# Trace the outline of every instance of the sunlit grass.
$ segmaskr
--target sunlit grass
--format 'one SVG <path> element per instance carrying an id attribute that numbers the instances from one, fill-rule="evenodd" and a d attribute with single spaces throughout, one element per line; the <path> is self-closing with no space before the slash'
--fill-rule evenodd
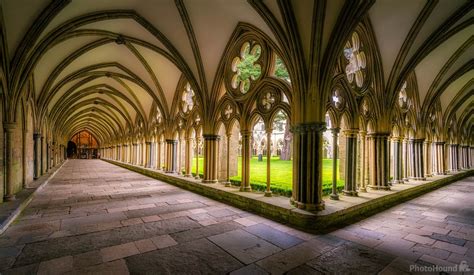
<path id="1" fill-rule="evenodd" d="M 271 179 L 271 187 L 272 191 L 286 195 L 291 195 L 292 185 L 292 160 L 286 161 L 287 160 L 282 160 L 278 157 L 271 157 L 270 164 L 271 169 L 270 173 Z M 250 164 L 250 181 L 253 189 L 264 190 L 266 186 L 267 161 L 265 156 L 262 161 L 258 161 L 258 157 L 252 157 Z M 330 193 L 332 186 L 332 159 L 323 159 L 323 167 L 322 171 L 323 185 L 323 193 Z M 241 180 L 241 159 L 239 156 L 238 163 L 238 175 L 230 178 L 235 184 L 239 184 Z M 337 168 L 338 182 L 338 189 L 342 189 L 344 185 L 344 181 L 339 178 L 339 164 Z M 203 158 L 199 157 L 199 171 L 201 175 L 203 172 Z M 195 175 L 196 167 L 196 158 L 194 158 L 192 171 Z"/>

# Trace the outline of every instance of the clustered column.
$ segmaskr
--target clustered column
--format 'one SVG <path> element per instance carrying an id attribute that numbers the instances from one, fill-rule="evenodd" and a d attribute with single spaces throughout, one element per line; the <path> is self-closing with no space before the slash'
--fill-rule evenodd
<path id="1" fill-rule="evenodd" d="M 218 182 L 217 172 L 218 152 L 218 144 L 220 136 L 216 135 L 208 134 L 210 135 L 203 135 L 204 139 L 204 168 L 203 166 L 204 177 L 202 181 L 204 183 L 213 183 Z"/>
<path id="2" fill-rule="evenodd" d="M 411 170 L 410 168 L 411 174 L 411 178 L 415 180 L 425 180 L 424 174 L 423 145 L 424 139 L 411 139 L 410 142 L 410 152 L 411 150 L 410 158 Z"/>
<path id="3" fill-rule="evenodd" d="M 145 167 L 147 168 L 151 168 L 151 150 L 151 141 L 146 141 L 145 146 L 145 157 L 146 155 L 145 162 Z"/>
<path id="4" fill-rule="evenodd" d="M 457 172 L 458 170 L 458 144 L 450 144 L 448 145 L 449 159 L 449 163 L 450 171 L 453 172 Z"/>
<path id="5" fill-rule="evenodd" d="M 357 196 L 356 183 L 356 167 L 357 145 L 357 138 L 358 130 L 345 130 L 344 133 L 346 140 L 346 147 L 345 170 L 345 185 L 343 193 L 348 196 Z"/>
<path id="6" fill-rule="evenodd" d="M 176 140 L 167 139 L 166 142 L 167 147 L 166 154 L 166 172 L 168 173 L 172 173 L 176 172 L 177 167 L 177 145 L 178 141 Z"/>
<path id="7" fill-rule="evenodd" d="M 185 155 L 186 153 L 185 164 L 185 177 L 192 177 L 192 171 L 191 173 L 192 168 L 192 164 L 193 154 L 192 146 L 193 142 L 194 142 L 192 137 L 188 137 L 186 140 Z"/>
<path id="8" fill-rule="evenodd" d="M 444 165 L 444 158 L 445 160 L 444 153 L 444 148 L 445 142 L 434 142 L 434 147 L 433 162 L 434 174 L 437 175 L 443 175 L 445 174 Z"/>
<path id="9" fill-rule="evenodd" d="M 271 170 L 271 141 L 272 129 L 270 128 L 266 130 L 267 137 L 266 150 L 267 166 L 266 185 L 265 197 L 266 196 L 268 197 L 272 196 L 272 192 L 270 187 L 271 181 L 271 174 L 270 176 Z M 229 156 L 229 150 L 227 150 Z"/>
<path id="10" fill-rule="evenodd" d="M 242 130 L 241 132 L 242 152 L 242 180 L 241 184 L 240 191 L 251 191 L 250 180 L 250 168 L 251 152 L 250 141 L 251 131 L 246 130 Z"/>
<path id="11" fill-rule="evenodd" d="M 388 184 L 389 178 L 389 170 L 388 147 L 388 133 L 373 133 L 368 135 L 369 151 L 369 188 L 376 190 L 380 189 L 383 190 L 391 190 Z"/>
<path id="12" fill-rule="evenodd" d="M 324 202 L 322 198 L 322 135 L 325 129 L 325 122 L 317 123 L 300 124 L 293 127 L 294 138 L 293 142 L 295 150 L 294 152 L 295 172 L 293 179 L 293 189 L 292 202 L 299 208 L 309 210 L 320 210 L 324 209 Z"/>
<path id="13" fill-rule="evenodd" d="M 333 140 L 332 145 L 332 158 L 333 162 L 332 173 L 332 192 L 330 196 L 330 198 L 334 200 L 338 200 L 339 198 L 338 194 L 337 193 L 337 170 L 338 162 L 337 164 L 338 156 L 338 134 L 340 130 L 340 128 L 333 128 L 332 131 L 332 136 Z"/>
<path id="14" fill-rule="evenodd" d="M 360 131 L 360 134 L 359 132 L 361 142 L 360 143 L 361 149 L 360 147 L 361 153 L 361 159 L 360 164 L 361 162 L 360 176 L 359 191 L 362 192 L 367 192 L 366 186 L 368 185 L 368 175 L 367 166 L 366 145 L 366 132 L 364 131 Z"/>
<path id="15" fill-rule="evenodd" d="M 431 177 L 432 175 L 432 148 L 432 144 L 430 140 L 425 140 L 424 145 L 424 152 L 425 176 L 427 177 Z"/>
<path id="16" fill-rule="evenodd" d="M 402 147 L 401 138 L 399 137 L 394 137 L 393 139 L 392 137 L 393 151 L 393 178 L 392 183 L 403 183 L 402 176 Z"/>
<path id="17" fill-rule="evenodd" d="M 6 192 L 4 196 L 4 201 L 10 201 L 15 200 L 13 181 L 13 145 L 14 147 L 13 140 L 13 131 L 15 128 L 15 123 L 4 123 L 5 137 L 5 150 L 6 148 L 5 157 L 5 170 L 6 178 L 5 176 L 6 184 Z"/>
<path id="18" fill-rule="evenodd" d="M 41 146 L 41 135 L 40 133 L 36 133 L 33 135 L 34 139 L 34 179 L 38 179 L 41 175 L 41 157 L 42 153 Z"/>

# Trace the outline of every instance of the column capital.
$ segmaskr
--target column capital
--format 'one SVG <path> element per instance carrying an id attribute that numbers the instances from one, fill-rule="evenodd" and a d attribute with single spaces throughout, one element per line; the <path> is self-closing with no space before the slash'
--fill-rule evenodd
<path id="1" fill-rule="evenodd" d="M 335 128 L 331 128 L 330 131 L 334 134 L 338 134 L 339 133 L 341 129 L 338 127 L 333 127 Z"/>
<path id="2" fill-rule="evenodd" d="M 10 132 L 14 129 L 15 129 L 17 125 L 14 123 L 5 123 L 4 122 L 3 127 L 6 132 Z"/>
<path id="3" fill-rule="evenodd" d="M 393 142 L 402 142 L 403 141 L 403 137 L 397 136 L 399 137 L 393 137 L 391 138 Z"/>
<path id="4" fill-rule="evenodd" d="M 41 133 L 34 133 L 33 136 L 34 139 L 38 139 L 41 138 Z"/>
<path id="5" fill-rule="evenodd" d="M 318 132 L 322 132 L 326 130 L 326 123 L 324 122 L 315 122 L 313 123 L 304 123 L 298 124 L 294 126 L 291 128 L 291 132 L 295 133 L 299 133 Z"/>
<path id="6" fill-rule="evenodd" d="M 219 140 L 220 138 L 220 136 L 219 135 L 209 134 L 204 134 L 203 137 L 206 140 Z"/>
<path id="7" fill-rule="evenodd" d="M 388 139 L 388 138 L 390 135 L 390 133 L 382 132 L 372 132 L 367 134 L 368 137 L 377 138 L 384 138 Z"/>
<path id="8" fill-rule="evenodd" d="M 169 144 L 177 144 L 178 142 L 178 140 L 166 139 L 166 143 Z"/>
<path id="9" fill-rule="evenodd" d="M 252 131 L 248 130 L 241 130 L 241 132 L 240 132 L 242 137 L 246 136 L 247 137 L 251 136 L 252 135 Z"/>
<path id="10" fill-rule="evenodd" d="M 434 143 L 434 144 L 439 145 L 444 145 L 447 143 L 443 141 L 437 141 L 435 142 Z"/>
<path id="11" fill-rule="evenodd" d="M 356 138 L 359 133 L 359 130 L 357 129 L 345 129 L 347 130 L 343 130 L 344 135 L 346 135 L 346 137 Z"/>

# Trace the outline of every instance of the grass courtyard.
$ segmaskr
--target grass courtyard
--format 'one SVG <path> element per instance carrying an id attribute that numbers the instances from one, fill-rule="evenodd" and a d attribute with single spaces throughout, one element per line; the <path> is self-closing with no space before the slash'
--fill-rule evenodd
<path id="1" fill-rule="evenodd" d="M 287 161 L 278 159 L 280 157 L 272 157 L 270 161 L 271 173 L 270 171 L 271 179 L 271 188 L 273 192 L 288 196 L 291 196 L 292 182 L 292 160 Z M 257 157 L 252 157 L 250 164 L 250 181 L 253 188 L 251 189 L 264 191 L 266 187 L 266 165 L 267 161 L 265 157 L 259 162 Z M 331 192 L 332 184 L 332 159 L 323 159 L 323 193 L 328 194 Z M 241 159 L 239 156 L 238 165 L 238 175 L 230 178 L 233 184 L 240 185 L 241 177 Z M 341 191 L 344 185 L 344 181 L 339 178 L 339 165 L 338 168 L 338 189 Z M 199 157 L 199 171 L 201 175 L 203 172 L 203 158 Z M 192 172 L 195 173 L 195 168 L 196 159 L 194 159 L 193 164 Z"/>

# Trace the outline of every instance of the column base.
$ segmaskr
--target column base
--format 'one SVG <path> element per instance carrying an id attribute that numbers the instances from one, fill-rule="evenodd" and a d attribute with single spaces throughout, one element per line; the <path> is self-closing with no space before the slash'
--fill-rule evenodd
<path id="1" fill-rule="evenodd" d="M 366 187 L 360 187 L 359 190 L 359 192 L 363 192 L 366 193 L 367 191 Z"/>
<path id="2" fill-rule="evenodd" d="M 207 184 L 217 183 L 219 181 L 217 180 L 202 180 L 202 183 Z"/>
<path id="3" fill-rule="evenodd" d="M 242 187 L 244 186 L 240 187 L 240 191 L 243 192 L 251 192 L 252 190 L 250 186 L 244 187 Z"/>
<path id="4" fill-rule="evenodd" d="M 184 177 L 193 177 L 193 175 L 191 174 L 185 174 Z M 159 170 L 159 169 L 158 168 L 158 170 Z"/>
<path id="5" fill-rule="evenodd" d="M 338 194 L 330 194 L 330 199 L 335 200 L 339 200 L 339 198 Z"/>
<path id="6" fill-rule="evenodd" d="M 392 180 L 392 182 L 390 183 L 395 184 L 403 184 L 404 182 L 404 180 Z"/>
<path id="7" fill-rule="evenodd" d="M 348 191 L 344 190 L 342 191 L 344 195 L 349 196 L 356 196 L 354 197 L 358 196 L 358 195 L 357 191 Z"/>
<path id="8" fill-rule="evenodd" d="M 272 197 L 272 191 L 265 191 L 264 196 L 267 197 Z"/>
<path id="9" fill-rule="evenodd" d="M 323 200 L 321 203 L 317 204 L 311 204 L 307 203 L 295 202 L 296 207 L 300 209 L 303 209 L 309 211 L 320 211 L 325 209 L 325 205 Z"/>
<path id="10" fill-rule="evenodd" d="M 388 190 L 386 191 L 390 190 L 390 186 L 379 186 L 369 185 L 368 187 L 372 190 Z"/>
<path id="11" fill-rule="evenodd" d="M 430 174 L 426 174 L 426 177 L 432 177 L 434 175 Z"/>
<path id="12" fill-rule="evenodd" d="M 8 202 L 9 201 L 15 201 L 16 199 L 15 195 L 5 195 L 4 197 L 4 201 Z"/>
<path id="13" fill-rule="evenodd" d="M 227 181 L 223 182 L 223 183 L 225 187 L 230 187 L 231 186 L 231 182 L 230 181 Z"/>

